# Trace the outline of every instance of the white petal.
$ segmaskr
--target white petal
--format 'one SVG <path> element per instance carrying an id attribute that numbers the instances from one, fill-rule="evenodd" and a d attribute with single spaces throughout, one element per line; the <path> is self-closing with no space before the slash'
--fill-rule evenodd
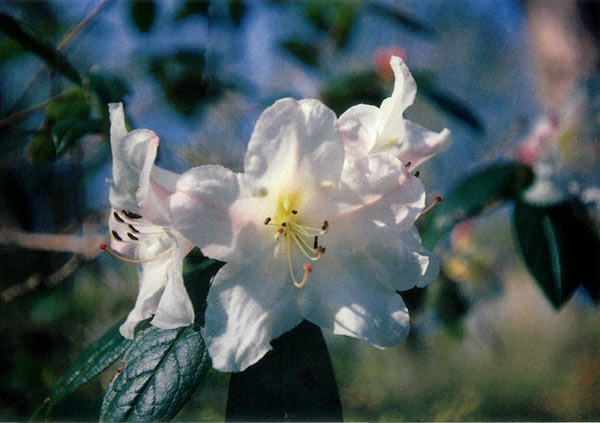
<path id="1" fill-rule="evenodd" d="M 262 113 L 253 132 L 245 159 L 245 171 L 246 179 L 253 195 L 274 184 L 292 188 L 300 183 L 305 188 L 318 188 L 325 181 L 336 185 L 339 179 L 344 159 L 343 143 L 338 128 L 335 113 L 318 101 L 309 99 L 299 101 L 290 98 L 280 100 Z"/>
<path id="2" fill-rule="evenodd" d="M 302 315 L 308 320 L 320 326 L 333 330 L 334 334 L 345 335 L 365 340 L 375 346 L 381 348 L 396 345 L 405 339 L 409 330 L 409 318 L 407 309 L 401 297 L 393 291 L 378 283 L 364 265 L 366 259 L 359 254 L 354 255 L 348 260 L 340 260 L 328 252 L 322 257 L 323 263 L 311 275 L 306 285 L 302 290 L 301 305 Z"/>
<path id="3" fill-rule="evenodd" d="M 396 139 L 404 133 L 404 128 L 402 115 L 406 109 L 413 103 L 417 89 L 416 84 L 408 68 L 399 56 L 393 56 L 390 61 L 395 77 L 395 82 L 392 96 L 383 101 L 380 108 L 380 118 L 378 126 L 379 130 L 379 137 L 378 144 L 385 144 L 390 140 Z"/>
<path id="4" fill-rule="evenodd" d="M 352 107 L 342 114 L 339 119 L 339 126 L 343 137 L 346 156 L 346 160 L 349 157 L 365 156 L 372 150 L 377 139 L 377 126 L 380 112 L 377 107 L 369 105 L 360 104 Z"/>
<path id="5" fill-rule="evenodd" d="M 435 254 L 426 250 L 421 244 L 420 237 L 415 227 L 411 230 L 402 233 L 400 237 L 390 245 L 382 243 L 371 243 L 365 251 L 370 260 L 368 265 L 372 267 L 378 281 L 383 283 L 394 291 L 401 291 L 410 289 L 416 286 L 420 288 L 427 286 L 435 280 L 439 273 L 439 260 Z"/>
<path id="6" fill-rule="evenodd" d="M 151 322 L 154 326 L 163 329 L 171 329 L 190 325 L 194 320 L 194 312 L 192 304 L 184 285 L 182 274 L 182 259 L 184 251 L 188 242 L 182 238 L 174 238 L 172 246 L 173 250 L 167 276 L 165 288 L 157 307 L 155 316 Z"/>
<path id="7" fill-rule="evenodd" d="M 139 190 L 137 195 L 140 211 L 144 218 L 157 225 L 164 226 L 170 226 L 172 222 L 169 206 L 170 197 L 175 193 L 176 185 L 180 175 L 174 173 L 153 165 L 151 172 L 147 192 Z"/>
<path id="8" fill-rule="evenodd" d="M 170 199 L 170 208 L 173 220 L 173 226 L 182 234 L 199 246 L 207 256 L 226 261 L 235 246 L 234 221 L 229 210 L 240 195 L 240 176 L 221 166 L 211 165 L 197 167 L 185 172 L 178 180 L 175 193 Z"/>
<path id="9" fill-rule="evenodd" d="M 205 318 L 205 340 L 215 369 L 222 371 L 242 371 L 262 358 L 271 348 L 270 341 L 292 329 L 302 321 L 297 301 L 298 290 L 288 279 L 288 272 L 285 260 L 276 260 L 266 254 L 251 254 L 246 256 L 246 260 L 234 260 L 225 265 L 217 274 L 208 294 Z M 249 233 L 242 237 L 250 241 L 256 240 L 256 234 Z M 242 250 L 247 251 L 253 245 L 246 245 Z"/>
<path id="10" fill-rule="evenodd" d="M 138 273 L 139 287 L 138 294 L 135 305 L 129 314 L 126 320 L 120 329 L 121 334 L 127 338 L 132 339 L 134 335 L 134 330 L 137 324 L 141 321 L 149 318 L 155 313 L 168 278 L 173 261 L 172 255 L 166 255 L 160 258 L 138 266 Z M 143 242 L 139 247 L 137 258 L 144 259 L 155 257 L 172 246 L 169 237 L 163 237 Z"/>
<path id="11" fill-rule="evenodd" d="M 411 169 L 415 168 L 433 156 L 449 148 L 451 143 L 450 133 L 448 129 L 444 129 L 439 133 L 431 131 L 412 121 L 405 120 L 405 132 L 404 137 L 398 145 L 397 157 L 404 163 L 411 162 Z"/>
<path id="12" fill-rule="evenodd" d="M 342 193 L 347 197 L 341 200 L 357 206 L 350 209 L 348 217 L 364 223 L 371 222 L 380 222 L 399 231 L 408 230 L 414 223 L 425 204 L 425 192 L 422 184 L 418 178 L 410 175 L 400 161 L 394 157 L 386 154 L 372 154 L 357 161 L 351 166 L 345 166 L 341 181 L 349 188 Z"/>
<path id="13" fill-rule="evenodd" d="M 125 126 L 123 107 L 121 103 L 109 105 L 111 124 L 111 145 L 113 161 L 113 176 L 109 196 L 111 204 L 117 210 L 123 209 L 138 212 L 138 199 L 146 197 L 149 187 L 150 174 L 154 163 L 159 142 L 158 136 L 152 130 L 140 129 L 127 133 Z"/>

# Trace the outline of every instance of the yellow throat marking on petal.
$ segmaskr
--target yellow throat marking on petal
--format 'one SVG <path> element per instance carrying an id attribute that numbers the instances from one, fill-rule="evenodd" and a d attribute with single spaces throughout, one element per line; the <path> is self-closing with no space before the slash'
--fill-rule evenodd
<path id="1" fill-rule="evenodd" d="M 292 262 L 292 248 L 294 244 L 309 261 L 317 261 L 325 253 L 326 249 L 319 244 L 318 236 L 325 234 L 328 230 L 329 224 L 327 220 L 323 222 L 320 228 L 307 225 L 299 211 L 301 204 L 302 195 L 297 189 L 291 193 L 279 194 L 276 202 L 274 214 L 266 218 L 263 223 L 268 226 L 272 226 L 276 228 L 274 236 L 275 240 L 280 241 L 284 240 L 285 244 L 288 265 L 290 276 L 295 286 L 300 288 L 305 285 L 312 270 L 312 266 L 308 263 L 303 264 L 304 275 L 300 282 L 297 280 L 294 274 Z"/>

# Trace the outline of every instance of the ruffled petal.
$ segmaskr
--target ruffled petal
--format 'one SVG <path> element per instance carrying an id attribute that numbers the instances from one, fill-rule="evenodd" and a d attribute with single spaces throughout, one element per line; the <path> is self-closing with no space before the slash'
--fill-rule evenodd
<path id="1" fill-rule="evenodd" d="M 340 217 L 344 219 L 351 219 L 364 222 L 374 222 L 379 226 L 393 227 L 398 231 L 406 231 L 412 226 L 425 205 L 425 192 L 422 184 L 418 178 L 411 176 L 399 160 L 392 156 L 385 154 L 372 154 L 354 162 L 354 166 L 345 166 L 342 178 L 342 182 L 346 188 L 341 190 L 339 201 L 355 206 L 347 207 Z"/>
<path id="2" fill-rule="evenodd" d="M 159 142 L 159 138 L 152 130 L 140 129 L 127 133 L 125 126 L 123 107 L 122 103 L 111 103 L 109 109 L 111 124 L 111 145 L 113 161 L 113 176 L 109 194 L 110 204 L 117 210 L 123 209 L 139 213 L 138 203 L 140 198 L 145 198 L 149 188 L 149 181 Z"/>
<path id="3" fill-rule="evenodd" d="M 298 291 L 290 281 L 285 259 L 274 259 L 272 253 L 260 250 L 262 246 L 252 244 L 257 236 L 251 227 L 242 237 L 245 241 L 242 250 L 248 253 L 244 260 L 231 261 L 219 270 L 209 291 L 205 316 L 205 339 L 214 368 L 221 371 L 239 372 L 255 363 L 271 349 L 270 341 L 292 329 L 302 321 L 297 301 Z"/>
<path id="4" fill-rule="evenodd" d="M 405 130 L 402 116 L 404 112 L 413 102 L 416 95 L 417 88 L 416 83 L 408 68 L 399 56 L 391 56 L 390 64 L 394 72 L 395 78 L 394 88 L 391 97 L 385 99 L 380 106 L 380 111 L 379 122 L 377 126 L 379 128 L 378 145 L 385 145 L 391 140 L 395 140 L 402 137 Z"/>
<path id="5" fill-rule="evenodd" d="M 132 339 L 134 335 L 134 330 L 138 323 L 151 317 L 156 311 L 162 294 L 170 274 L 174 258 L 170 253 L 155 260 L 142 264 L 138 265 L 138 275 L 139 285 L 138 294 L 134 308 L 132 309 L 123 325 L 120 327 L 120 331 L 123 336 L 127 338 Z M 137 258 L 142 259 L 154 258 L 172 246 L 169 237 L 160 237 L 152 240 L 144 241 L 138 248 L 138 254 Z"/>
<path id="6" fill-rule="evenodd" d="M 439 260 L 435 254 L 425 249 L 421 244 L 421 239 L 415 227 L 408 231 L 401 234 L 396 241 L 389 245 L 380 242 L 372 243 L 366 248 L 365 252 L 369 260 L 368 264 L 373 270 L 377 281 L 381 282 L 394 291 L 402 291 L 417 287 L 422 288 L 433 282 L 439 274 Z"/>
<path id="7" fill-rule="evenodd" d="M 169 207 L 170 196 L 175 192 L 176 184 L 180 176 L 174 173 L 154 165 L 151 171 L 147 193 L 138 192 L 138 199 L 141 214 L 147 219 L 156 225 L 165 226 L 171 225 L 171 219 Z"/>
<path id="8" fill-rule="evenodd" d="M 352 107 L 342 114 L 339 119 L 339 127 L 343 137 L 346 156 L 346 161 L 359 157 L 366 156 L 374 147 L 377 136 L 377 127 L 380 111 L 376 106 L 360 104 Z"/>
<path id="9" fill-rule="evenodd" d="M 304 318 L 322 327 L 332 330 L 334 334 L 350 336 L 364 340 L 379 348 L 390 347 L 403 341 L 409 333 L 409 318 L 407 309 L 401 297 L 393 291 L 374 280 L 374 276 L 365 266 L 366 258 L 360 253 L 349 256 L 343 260 L 338 254 L 327 257 L 327 253 L 322 258 L 323 264 L 312 273 L 307 284 L 302 290 L 300 305 Z"/>
<path id="10" fill-rule="evenodd" d="M 300 183 L 306 188 L 317 189 L 325 182 L 336 185 L 339 180 L 344 160 L 344 152 L 343 143 L 338 128 L 335 113 L 318 101 L 311 99 L 298 101 L 288 98 L 276 102 L 262 113 L 253 132 L 245 159 L 245 176 L 252 194 L 259 195 L 268 193 L 268 189 L 275 181 L 277 185 L 292 188 Z"/>
<path id="11" fill-rule="evenodd" d="M 231 210 L 234 202 L 241 196 L 241 176 L 236 174 L 221 166 L 209 165 L 194 168 L 184 173 L 179 179 L 176 186 L 176 192 L 170 197 L 170 209 L 173 219 L 173 225 L 178 231 L 200 247 L 205 255 L 221 260 L 226 261 L 235 247 L 235 230 L 244 223 L 232 216 Z"/>
<path id="12" fill-rule="evenodd" d="M 192 304 L 184 285 L 182 274 L 182 268 L 183 256 L 188 248 L 189 242 L 183 238 L 172 235 L 173 240 L 171 262 L 168 271 L 165 287 L 157 307 L 156 312 L 151 324 L 162 329 L 171 329 L 192 324 L 194 320 L 194 312 Z"/>
<path id="13" fill-rule="evenodd" d="M 418 124 L 405 119 L 405 135 L 403 140 L 399 143 L 398 148 L 397 156 L 403 163 L 411 162 L 411 169 L 413 169 L 440 152 L 447 150 L 451 144 L 451 139 L 449 129 L 444 129 L 438 133 L 427 129 Z"/>

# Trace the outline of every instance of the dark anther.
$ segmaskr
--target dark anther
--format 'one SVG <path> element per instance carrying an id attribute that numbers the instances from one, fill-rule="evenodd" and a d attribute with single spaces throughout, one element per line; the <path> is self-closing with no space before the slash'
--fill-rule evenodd
<path id="1" fill-rule="evenodd" d="M 268 217 L 264 220 L 264 224 L 267 225 L 270 223 L 271 219 L 272 218 Z"/>
<path id="2" fill-rule="evenodd" d="M 414 174 L 414 176 L 418 178 L 420 174 L 420 172 L 418 169 Z"/>
<path id="3" fill-rule="evenodd" d="M 292 210 L 292 214 L 296 215 L 298 212 L 297 210 Z"/>
<path id="4" fill-rule="evenodd" d="M 327 220 L 325 220 L 322 226 L 322 230 L 325 231 L 327 230 L 329 225 Z"/>
<path id="5" fill-rule="evenodd" d="M 121 237 L 120 237 L 116 231 L 112 230 L 111 233 L 115 240 L 116 239 L 118 241 L 123 241 Z"/>
<path id="6" fill-rule="evenodd" d="M 128 232 L 127 234 L 130 239 L 135 241 L 139 240 L 139 238 Z"/>
<path id="7" fill-rule="evenodd" d="M 410 168 L 411 164 L 411 161 L 408 161 L 405 165 L 405 166 L 407 169 Z"/>
<path id="8" fill-rule="evenodd" d="M 315 235 L 314 240 L 313 248 L 316 249 L 318 248 L 318 236 L 316 236 Z"/>
<path id="9" fill-rule="evenodd" d="M 127 218 L 132 219 L 138 219 L 142 218 L 142 216 L 133 212 L 124 210 L 122 210 L 122 212 Z"/>
<path id="10" fill-rule="evenodd" d="M 114 211 L 113 214 L 114 219 L 121 223 L 124 223 L 124 220 L 120 217 L 116 211 Z"/>
<path id="11" fill-rule="evenodd" d="M 287 223 L 285 222 L 284 221 L 281 225 L 282 227 L 286 227 Z"/>
<path id="12" fill-rule="evenodd" d="M 129 224 L 128 226 L 130 230 L 134 233 L 138 234 L 139 232 L 140 231 L 136 229 L 133 225 Z"/>

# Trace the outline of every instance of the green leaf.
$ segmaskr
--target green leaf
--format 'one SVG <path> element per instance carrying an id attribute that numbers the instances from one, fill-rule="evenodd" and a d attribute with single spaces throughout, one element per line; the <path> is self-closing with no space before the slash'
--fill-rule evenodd
<path id="1" fill-rule="evenodd" d="M 185 0 L 181 9 L 177 12 L 176 17 L 177 20 L 182 20 L 186 18 L 195 15 L 208 16 L 208 10 L 211 4 L 211 0 Z"/>
<path id="2" fill-rule="evenodd" d="M 103 128 L 102 121 L 94 119 L 67 118 L 56 123 L 51 132 L 52 139 L 56 149 L 56 155 L 57 157 L 74 144 L 82 137 L 87 134 L 101 132 Z"/>
<path id="3" fill-rule="evenodd" d="M 183 328 L 164 330 L 152 327 L 139 331 L 136 335 L 132 345 L 123 358 L 124 365 L 122 370 L 109 385 L 103 401 L 100 416 L 100 421 L 147 421 L 168 420 L 175 416 L 194 392 L 210 366 L 210 360 L 198 327 L 193 325 Z"/>
<path id="4" fill-rule="evenodd" d="M 37 55 L 44 60 L 49 67 L 78 84 L 81 84 L 81 77 L 76 69 L 66 58 L 66 57 L 50 44 L 41 40 L 26 26 L 14 18 L 7 14 L 0 12 L 0 31 L 19 42 L 22 47 Z"/>
<path id="5" fill-rule="evenodd" d="M 281 41 L 280 46 L 283 50 L 289 53 L 293 56 L 298 60 L 303 63 L 310 66 L 318 66 L 318 60 L 319 52 L 317 46 L 308 42 L 296 39 L 290 39 Z"/>
<path id="6" fill-rule="evenodd" d="M 240 373 L 231 373 L 229 393 L 226 414 L 226 421 L 342 421 L 343 417 L 339 395 L 326 345 L 319 327 L 305 320 L 295 328 L 272 342 L 273 350 L 266 354 L 259 362 Z"/>
<path id="7" fill-rule="evenodd" d="M 390 19 L 394 22 L 413 32 L 423 35 L 433 37 L 437 36 L 436 32 L 432 29 L 409 15 L 396 6 L 390 6 L 373 1 L 367 2 L 367 10 L 386 18 Z"/>
<path id="8" fill-rule="evenodd" d="M 328 32 L 337 47 L 343 47 L 346 43 L 349 35 L 354 25 L 358 11 L 360 10 L 361 2 L 355 0 L 333 1 L 325 2 L 318 0 L 305 1 L 303 13 L 318 31 Z"/>
<path id="9" fill-rule="evenodd" d="M 511 162 L 491 165 L 468 176 L 460 182 L 448 195 L 444 197 L 442 202 L 430 212 L 420 219 L 421 232 L 424 245 L 429 248 L 433 247 L 438 240 L 458 222 L 481 213 L 486 208 L 492 206 L 501 201 L 518 199 L 522 191 L 531 183 L 533 176 L 530 168 L 524 165 Z"/>
<path id="10" fill-rule="evenodd" d="M 132 343 L 132 341 L 125 338 L 119 333 L 119 328 L 124 321 L 120 321 L 110 329 L 101 337 L 89 346 L 72 364 L 49 397 L 50 406 L 56 404 L 78 388 L 89 381 L 94 378 L 106 369 L 122 356 Z"/>
<path id="11" fill-rule="evenodd" d="M 442 272 L 439 277 L 437 283 L 437 293 L 435 301 L 436 309 L 444 326 L 449 333 L 457 337 L 461 337 L 463 333 L 462 321 L 469 309 L 470 305 L 467 299 L 462 293 L 458 283 L 450 279 Z"/>
<path id="12" fill-rule="evenodd" d="M 37 131 L 31 139 L 27 147 L 27 152 L 30 160 L 34 165 L 39 166 L 55 159 L 56 155 L 55 147 L 50 135 L 50 130 L 44 127 Z"/>
<path id="13" fill-rule="evenodd" d="M 437 85 L 435 77 L 429 73 L 421 72 L 412 72 L 413 76 L 418 87 L 418 92 L 440 108 L 440 109 L 454 118 L 463 122 L 479 133 L 483 133 L 485 129 L 482 119 L 465 104 L 461 99 L 450 93 L 443 90 Z"/>
<path id="14" fill-rule="evenodd" d="M 53 101 L 45 110 L 46 119 L 55 122 L 67 118 L 88 118 L 90 110 L 88 99 L 83 89 L 78 86 L 73 86 L 63 91 L 57 100 Z"/>
<path id="15" fill-rule="evenodd" d="M 245 4 L 242 0 L 227 0 L 228 5 L 229 17 L 236 26 L 239 26 L 247 8 Z"/>
<path id="16" fill-rule="evenodd" d="M 545 207 L 538 207 L 519 201 L 515 204 L 514 217 L 514 226 L 517 243 L 525 263 L 545 295 L 555 308 L 559 308 L 568 301 L 575 290 L 581 283 L 597 303 L 599 299 L 600 263 L 600 239 L 584 207 L 575 200 Z"/>
<path id="17" fill-rule="evenodd" d="M 381 85 L 378 77 L 374 72 L 368 71 L 366 72 L 344 75 L 326 81 L 325 85 L 321 93 L 321 98 L 325 104 L 335 111 L 339 115 L 352 106 L 359 103 L 364 103 L 378 106 L 386 96 L 386 91 Z"/>
<path id="18" fill-rule="evenodd" d="M 148 32 L 153 26 L 156 16 L 156 4 L 154 0 L 130 0 L 130 16 L 136 28 L 141 32 Z"/>
<path id="19" fill-rule="evenodd" d="M 165 93 L 167 100 L 179 113 L 188 116 L 194 113 L 197 107 L 205 105 L 210 101 L 220 97 L 224 90 L 225 85 L 213 75 L 206 75 L 204 52 L 200 50 L 184 50 L 169 56 L 152 58 L 149 62 L 149 68 L 152 75 L 157 79 Z"/>
<path id="20" fill-rule="evenodd" d="M 130 93 L 130 89 L 124 80 L 111 74 L 91 72 L 86 77 L 90 87 L 98 96 L 104 104 L 122 102 L 124 96 Z"/>

